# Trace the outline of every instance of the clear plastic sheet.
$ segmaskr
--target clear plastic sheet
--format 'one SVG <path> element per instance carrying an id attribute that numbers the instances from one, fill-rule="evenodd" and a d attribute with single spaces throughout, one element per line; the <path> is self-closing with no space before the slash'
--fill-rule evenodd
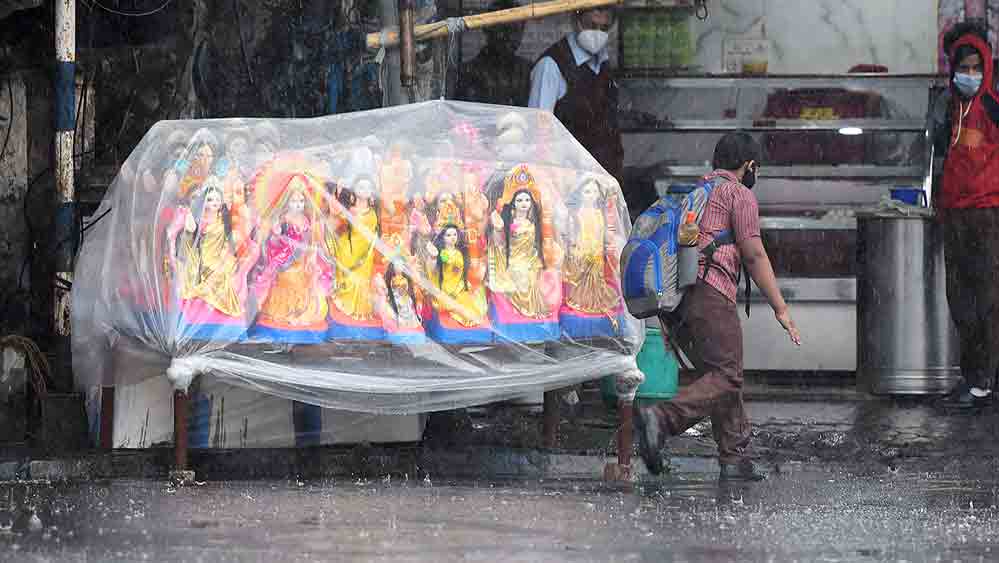
<path id="1" fill-rule="evenodd" d="M 83 388 L 154 385 L 159 403 L 167 404 L 172 387 L 197 393 L 217 384 L 318 407 L 387 415 L 408 415 L 504 400 L 636 369 L 635 357 L 644 337 L 644 326 L 625 312 L 619 286 L 618 257 L 631 227 L 620 187 L 548 112 L 485 105 L 435 101 L 367 112 L 301 120 L 239 119 L 159 122 L 149 131 L 124 164 L 88 229 L 78 258 L 73 287 L 73 337 L 75 377 Z M 116 410 L 132 408 L 119 394 Z M 249 399 L 228 408 L 255 408 Z"/>

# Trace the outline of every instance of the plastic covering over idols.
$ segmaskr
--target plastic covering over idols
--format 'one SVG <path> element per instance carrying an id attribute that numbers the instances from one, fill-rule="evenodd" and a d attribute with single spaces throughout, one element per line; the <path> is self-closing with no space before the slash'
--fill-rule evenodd
<path id="1" fill-rule="evenodd" d="M 159 402 L 166 405 L 172 388 L 205 394 L 205 387 L 223 385 L 268 397 L 326 408 L 382 414 L 413 414 L 502 400 L 633 370 L 645 328 L 624 310 L 617 262 L 631 225 L 620 187 L 551 114 L 534 110 L 439 101 L 312 119 L 238 119 L 159 122 L 128 157 L 94 217 L 103 217 L 85 233 L 73 284 L 73 346 L 76 377 L 86 389 L 147 383 L 167 387 Z"/>

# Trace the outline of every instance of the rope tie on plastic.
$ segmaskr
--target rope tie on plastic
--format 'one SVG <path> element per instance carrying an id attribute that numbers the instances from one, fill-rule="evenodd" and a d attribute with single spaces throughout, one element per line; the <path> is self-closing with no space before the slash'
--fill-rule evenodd
<path id="1" fill-rule="evenodd" d="M 621 373 L 616 376 L 615 385 L 618 397 L 622 400 L 629 402 L 634 400 L 639 386 L 644 382 L 645 376 L 643 372 L 636 368 Z"/>
<path id="2" fill-rule="evenodd" d="M 27 366 L 31 384 L 35 392 L 35 398 L 36 402 L 47 395 L 47 384 L 52 378 L 52 370 L 47 358 L 34 341 L 26 337 L 15 335 L 9 335 L 0 338 L 0 353 L 7 348 L 19 350 Z"/>
<path id="3" fill-rule="evenodd" d="M 436 33 L 443 27 L 447 28 L 448 38 L 448 42 L 447 47 L 448 51 L 448 64 L 451 65 L 456 63 L 453 58 L 460 35 L 465 32 L 468 28 L 466 21 L 461 17 L 449 17 L 442 21 L 436 23 L 424 28 L 423 33 L 415 33 L 415 39 L 419 40 L 424 37 Z"/>
<path id="4" fill-rule="evenodd" d="M 448 66 L 461 62 L 454 60 L 457 49 L 457 45 L 460 35 L 467 30 L 467 25 L 464 19 L 460 17 L 451 17 L 446 19 L 448 31 Z"/>
<path id="5" fill-rule="evenodd" d="M 466 22 L 464 18 L 458 17 L 447 18 L 448 29 L 450 34 L 458 34 L 462 33 L 467 30 L 467 26 Z"/>
<path id="6" fill-rule="evenodd" d="M 376 64 L 381 65 L 386 55 L 386 46 L 388 39 L 388 35 L 389 29 L 388 28 L 381 30 L 379 39 L 380 43 L 380 47 L 375 56 L 374 60 Z"/>
<path id="7" fill-rule="evenodd" d="M 169 366 L 166 371 L 166 375 L 175 389 L 186 393 L 194 378 L 198 375 L 208 373 L 209 369 L 207 359 L 199 356 L 191 356 L 187 357 L 173 358 Z"/>

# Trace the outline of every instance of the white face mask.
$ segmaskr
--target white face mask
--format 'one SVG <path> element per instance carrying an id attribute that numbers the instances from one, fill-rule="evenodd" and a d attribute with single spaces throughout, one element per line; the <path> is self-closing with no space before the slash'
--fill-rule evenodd
<path id="1" fill-rule="evenodd" d="M 608 33 L 604 31 L 587 29 L 579 32 L 577 38 L 580 47 L 592 55 L 596 55 L 606 46 L 609 37 Z"/>

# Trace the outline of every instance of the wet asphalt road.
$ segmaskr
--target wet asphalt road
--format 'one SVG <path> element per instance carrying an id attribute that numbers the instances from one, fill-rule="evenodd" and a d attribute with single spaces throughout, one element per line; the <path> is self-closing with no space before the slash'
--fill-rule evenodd
<path id="1" fill-rule="evenodd" d="M 931 473 L 915 467 L 854 472 L 846 465 L 785 464 L 768 480 L 760 484 L 719 486 L 709 465 L 692 462 L 683 472 L 660 481 L 644 481 L 634 486 L 610 486 L 598 482 L 438 483 L 428 480 L 227 482 L 177 489 L 155 481 L 120 481 L 98 484 L 56 486 L 21 484 L 0 486 L 0 561 L 583 561 L 994 561 L 999 559 L 999 486 L 993 470 L 979 465 L 974 470 Z"/>
<path id="2" fill-rule="evenodd" d="M 722 486 L 718 484 L 709 427 L 700 426 L 672 441 L 676 471 L 665 479 L 642 478 L 634 485 L 608 485 L 597 480 L 493 481 L 449 481 L 440 477 L 311 480 L 219 481 L 177 489 L 154 479 L 59 485 L 0 482 L 0 561 L 656 561 L 724 562 L 731 561 L 983 561 L 999 560 L 999 405 L 974 414 L 948 412 L 928 401 L 857 400 L 808 402 L 778 400 L 750 402 L 757 452 L 772 476 L 764 483 Z M 613 425 L 565 421 L 579 436 L 566 432 L 566 443 L 579 450 L 613 444 Z M 501 421 L 487 431 L 471 432 L 475 440 L 519 435 Z M 532 421 L 524 434 L 537 438 Z"/>

